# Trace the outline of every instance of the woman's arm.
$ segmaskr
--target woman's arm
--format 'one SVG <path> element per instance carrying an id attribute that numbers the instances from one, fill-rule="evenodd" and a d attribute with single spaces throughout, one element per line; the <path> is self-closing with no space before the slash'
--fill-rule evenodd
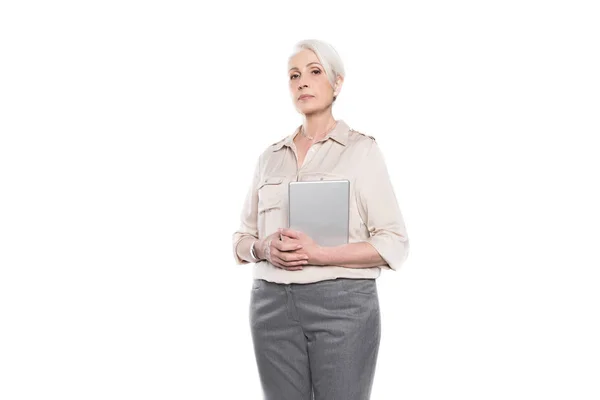
<path id="1" fill-rule="evenodd" d="M 250 251 L 251 245 L 258 240 L 254 237 L 245 237 L 239 241 L 235 250 L 235 254 L 236 260 L 237 264 L 244 264 L 256 262 L 260 260 L 254 259 L 251 255 Z M 255 254 L 258 254 L 258 248 L 255 248 Z"/>
<path id="2" fill-rule="evenodd" d="M 319 246 L 314 240 L 305 233 L 287 228 L 283 228 L 278 231 L 286 237 L 292 239 L 294 244 L 298 244 L 302 245 L 302 249 L 294 252 L 296 253 L 308 255 L 308 264 L 324 266 L 329 265 L 342 266 L 350 268 L 368 268 L 386 266 L 386 261 L 382 258 L 377 250 L 369 242 L 361 242 L 353 243 L 332 247 Z"/>
<path id="3" fill-rule="evenodd" d="M 250 249 L 252 242 L 258 239 L 257 217 L 258 215 L 258 197 L 257 188 L 259 180 L 260 170 L 260 157 L 255 166 L 254 173 L 251 185 L 248 190 L 240 217 L 240 225 L 238 229 L 233 235 L 232 239 L 234 259 L 238 265 L 251 263 L 257 261 L 250 255 Z"/>
<path id="4" fill-rule="evenodd" d="M 377 265 L 397 271 L 407 258 L 409 251 L 409 242 L 404 222 L 383 155 L 377 143 L 373 138 L 370 148 L 364 161 L 361 165 L 361 170 L 357 177 L 355 190 L 357 205 L 362 218 L 368 229 L 370 236 L 365 242 L 372 246 L 378 253 L 384 262 Z"/>
<path id="5" fill-rule="evenodd" d="M 322 247 L 320 251 L 320 256 L 317 257 L 321 259 L 320 265 L 332 265 L 341 266 L 349 268 L 369 268 L 381 266 L 386 264 L 385 260 L 381 257 L 378 251 L 370 244 L 366 242 L 356 242 L 334 247 Z"/>

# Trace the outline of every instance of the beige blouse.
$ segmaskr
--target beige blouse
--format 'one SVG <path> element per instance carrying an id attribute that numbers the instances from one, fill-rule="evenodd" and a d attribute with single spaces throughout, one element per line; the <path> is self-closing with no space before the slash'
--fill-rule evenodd
<path id="1" fill-rule="evenodd" d="M 239 228 L 233 235 L 233 252 L 237 264 L 248 264 L 237 252 L 239 244 L 245 240 L 263 239 L 279 229 L 288 227 L 288 182 L 293 181 L 303 181 L 348 179 L 350 183 L 349 243 L 368 241 L 387 263 L 378 267 L 366 268 L 350 268 L 339 266 L 317 266 L 305 265 L 302 270 L 290 271 L 278 268 L 265 260 L 254 263 L 253 278 L 280 283 L 309 283 L 343 277 L 348 278 L 378 278 L 382 268 L 398 270 L 409 254 L 409 243 L 404 222 L 382 153 L 374 138 L 351 129 L 343 120 L 338 120 L 336 126 L 326 137 L 312 145 L 307 154 L 302 166 L 298 168 L 294 138 L 300 127 L 292 134 L 267 148 L 259 157 L 255 167 L 253 180 L 245 200 Z"/>

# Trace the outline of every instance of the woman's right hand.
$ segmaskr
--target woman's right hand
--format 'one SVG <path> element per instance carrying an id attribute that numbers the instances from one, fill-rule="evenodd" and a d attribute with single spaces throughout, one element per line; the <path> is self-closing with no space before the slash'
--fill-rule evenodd
<path id="1" fill-rule="evenodd" d="M 276 267 L 287 270 L 303 270 L 303 265 L 307 265 L 307 255 L 296 253 L 296 251 L 302 248 L 298 241 L 285 236 L 281 237 L 280 232 L 276 232 L 271 235 L 258 241 L 255 246 L 255 251 L 258 258 L 267 260 Z"/>

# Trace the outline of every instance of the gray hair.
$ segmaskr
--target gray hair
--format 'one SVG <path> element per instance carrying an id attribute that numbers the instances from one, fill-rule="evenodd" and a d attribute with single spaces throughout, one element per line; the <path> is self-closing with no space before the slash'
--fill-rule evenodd
<path id="1" fill-rule="evenodd" d="M 313 51 L 323 66 L 324 69 L 331 86 L 334 87 L 335 81 L 338 76 L 345 77 L 345 71 L 343 63 L 338 53 L 329 43 L 320 40 L 312 39 L 307 40 L 303 40 L 297 43 L 294 47 L 292 54 L 289 56 L 288 61 L 299 52 L 305 49 Z M 333 100 L 335 101 L 336 96 Z"/>

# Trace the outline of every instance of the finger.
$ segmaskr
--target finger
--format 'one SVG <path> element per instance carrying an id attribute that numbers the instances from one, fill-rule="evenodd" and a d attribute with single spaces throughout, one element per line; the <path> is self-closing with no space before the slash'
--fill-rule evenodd
<path id="1" fill-rule="evenodd" d="M 289 242 L 281 242 L 279 248 L 278 246 L 278 250 L 286 252 L 295 251 L 303 248 L 302 244 L 301 244 L 297 241 L 292 239 L 291 238 Z"/>
<path id="2" fill-rule="evenodd" d="M 309 257 L 306 255 L 298 254 L 282 253 L 277 257 L 281 260 L 286 263 L 299 262 L 308 260 Z"/>
<path id="3" fill-rule="evenodd" d="M 285 266 L 290 267 L 304 266 L 308 264 L 308 261 L 306 260 L 299 260 L 297 261 L 287 262 L 283 265 L 287 265 Z"/>
<path id="4" fill-rule="evenodd" d="M 309 258 L 307 254 L 295 252 L 283 252 L 276 249 L 274 249 L 271 254 L 278 258 L 279 259 L 285 262 L 297 261 L 306 260 Z"/>
<path id="5" fill-rule="evenodd" d="M 292 251 L 300 249 L 303 247 L 297 240 L 291 239 L 288 241 L 273 241 L 271 242 L 274 248 L 280 251 Z"/>
<path id="6" fill-rule="evenodd" d="M 277 256 L 273 256 L 274 260 L 279 264 L 285 267 L 289 267 L 302 266 L 307 264 L 307 260 L 305 259 L 288 261 Z"/>
<path id="7" fill-rule="evenodd" d="M 274 250 L 283 251 L 283 248 L 284 242 L 277 240 L 275 240 L 271 242 L 273 248 L 272 252 Z"/>
<path id="8" fill-rule="evenodd" d="M 278 268 L 286 270 L 299 270 L 303 269 L 303 267 L 302 265 L 294 266 L 287 266 L 278 262 L 274 260 L 273 259 L 272 264 Z"/>
<path id="9" fill-rule="evenodd" d="M 280 228 L 279 231 L 282 235 L 295 239 L 299 239 L 300 237 L 300 232 L 287 228 Z"/>

